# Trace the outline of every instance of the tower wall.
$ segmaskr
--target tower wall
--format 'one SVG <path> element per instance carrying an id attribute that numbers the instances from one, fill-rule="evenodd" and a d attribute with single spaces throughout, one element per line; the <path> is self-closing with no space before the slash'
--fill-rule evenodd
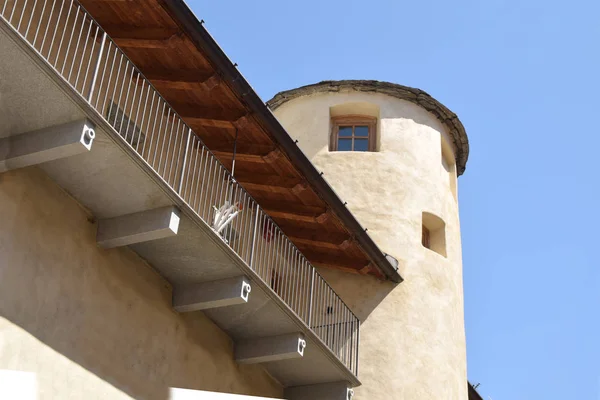
<path id="1" fill-rule="evenodd" d="M 446 127 L 433 115 L 414 103 L 382 94 L 349 91 L 334 93 L 321 93 L 294 98 L 276 108 L 274 113 L 308 157 L 316 166 L 365 228 L 382 250 L 400 261 L 400 273 L 406 281 L 397 285 L 367 276 L 355 275 L 328 269 L 320 269 L 322 274 L 362 321 L 360 342 L 359 377 L 363 385 L 356 390 L 356 398 L 369 400 L 388 399 L 417 400 L 467 400 L 467 388 L 460 228 L 456 193 L 456 168 L 453 155 L 454 149 Z M 377 115 L 377 152 L 332 152 L 328 151 L 332 116 L 339 113 Z M 426 224 L 444 222 L 445 256 L 422 246 L 422 226 L 424 217 Z M 430 237 L 439 242 L 439 230 Z"/>

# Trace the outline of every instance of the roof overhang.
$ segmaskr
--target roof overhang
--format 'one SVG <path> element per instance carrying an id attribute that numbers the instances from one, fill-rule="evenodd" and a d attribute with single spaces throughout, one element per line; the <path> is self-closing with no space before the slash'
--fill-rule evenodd
<path id="1" fill-rule="evenodd" d="M 423 108 L 432 114 L 446 127 L 454 145 L 458 177 L 464 173 L 469 153 L 469 144 L 465 129 L 457 115 L 427 93 L 422 90 L 393 83 L 373 80 L 340 80 L 336 81 L 325 81 L 281 92 L 277 94 L 267 103 L 271 110 L 276 109 L 287 102 L 299 97 L 323 93 L 334 93 L 352 91 L 382 94 L 411 102 Z"/>
<path id="2" fill-rule="evenodd" d="M 401 283 L 402 277 L 296 144 L 186 4 L 181 0 L 144 0 L 129 2 L 82 0 L 83 5 L 200 138 L 213 152 L 225 166 L 231 170 L 235 153 L 235 177 L 275 221 L 313 265 L 373 276 Z M 237 145 L 234 152 L 234 140 L 237 136 Z"/>

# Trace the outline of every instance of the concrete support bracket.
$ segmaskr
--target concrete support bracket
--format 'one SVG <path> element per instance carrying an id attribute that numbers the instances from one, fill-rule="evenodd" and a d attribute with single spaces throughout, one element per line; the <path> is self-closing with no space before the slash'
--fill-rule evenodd
<path id="1" fill-rule="evenodd" d="M 100 247 L 107 248 L 112 248 L 169 237 L 177 234 L 180 220 L 180 212 L 175 206 L 168 206 L 160 208 L 136 213 L 108 219 L 100 220 L 98 224 L 97 235 L 97 242 Z"/>
<path id="2" fill-rule="evenodd" d="M 11 170 L 39 164 L 63 158 L 90 151 L 95 137 L 95 125 L 86 119 L 76 121 L 0 139 L 0 172 L 5 172 Z"/>
<path id="3" fill-rule="evenodd" d="M 203 283 L 175 287 L 173 294 L 173 306 L 176 311 L 181 312 L 189 312 L 247 303 L 251 289 L 250 281 L 244 276 L 238 277 Z"/>
<path id="4" fill-rule="evenodd" d="M 289 334 L 241 341 L 235 344 L 235 358 L 238 363 L 247 364 L 252 364 L 283 360 L 303 357 L 306 346 L 306 341 L 300 333 Z"/>
<path id="5" fill-rule="evenodd" d="M 302 386 L 290 387 L 285 390 L 285 398 L 289 400 L 351 400 L 354 395 L 354 390 L 348 387 L 347 382 L 333 382 L 329 383 Z"/>

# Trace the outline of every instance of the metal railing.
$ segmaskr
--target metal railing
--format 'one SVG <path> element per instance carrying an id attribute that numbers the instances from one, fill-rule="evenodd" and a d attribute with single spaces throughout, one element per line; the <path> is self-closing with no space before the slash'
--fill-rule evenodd
<path id="1" fill-rule="evenodd" d="M 222 229 L 214 232 L 303 320 L 354 374 L 358 375 L 359 320 L 260 206 L 233 178 L 230 173 L 170 106 L 130 60 L 76 0 L 0 0 L 0 18 L 25 40 L 114 130 L 181 199 L 209 226 L 217 226 L 218 213 L 225 208 L 238 214 Z"/>

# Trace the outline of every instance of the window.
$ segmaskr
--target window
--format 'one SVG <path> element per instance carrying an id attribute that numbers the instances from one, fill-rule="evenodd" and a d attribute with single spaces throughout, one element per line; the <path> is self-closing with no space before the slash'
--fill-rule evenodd
<path id="1" fill-rule="evenodd" d="M 330 151 L 376 151 L 375 143 L 376 131 L 376 118 L 364 116 L 341 116 L 332 118 L 332 131 L 330 145 Z"/>
<path id="2" fill-rule="evenodd" d="M 444 221 L 437 216 L 428 212 L 422 212 L 422 246 L 445 257 L 447 256 L 446 249 L 446 226 Z"/>
<path id="3" fill-rule="evenodd" d="M 422 245 L 426 248 L 430 249 L 431 248 L 430 233 L 429 229 L 427 228 L 423 225 L 422 228 Z"/>

